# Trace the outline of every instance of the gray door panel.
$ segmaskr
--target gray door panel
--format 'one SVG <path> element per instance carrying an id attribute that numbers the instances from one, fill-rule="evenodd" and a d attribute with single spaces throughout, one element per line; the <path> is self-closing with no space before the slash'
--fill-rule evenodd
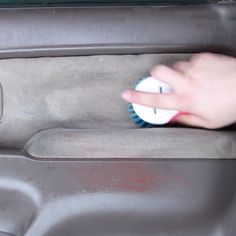
<path id="1" fill-rule="evenodd" d="M 236 43 L 236 5 L 232 3 L 195 6 L 149 7 L 121 7 L 15 8 L 0 8 L 0 81 L 1 85 L 0 102 L 0 236 L 73 236 L 77 235 L 92 236 L 124 236 L 234 236 L 236 231 L 235 220 L 236 215 L 235 188 L 236 169 L 235 154 L 235 130 L 234 126 L 218 131 L 211 131 L 196 129 L 169 127 L 150 129 L 137 129 L 128 118 L 127 105 L 120 99 L 120 94 L 124 89 L 133 87 L 135 82 L 148 74 L 152 66 L 161 63 L 172 65 L 175 61 L 187 59 L 194 53 L 206 51 L 235 55 Z"/>

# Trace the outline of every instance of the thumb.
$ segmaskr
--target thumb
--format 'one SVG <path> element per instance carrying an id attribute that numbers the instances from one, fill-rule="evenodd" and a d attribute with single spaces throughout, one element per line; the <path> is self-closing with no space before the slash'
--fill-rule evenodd
<path id="1" fill-rule="evenodd" d="M 183 113 L 184 114 L 180 113 L 181 114 L 177 116 L 174 120 L 176 122 L 186 125 L 196 127 L 207 128 L 207 121 L 204 119 L 196 115 Z"/>

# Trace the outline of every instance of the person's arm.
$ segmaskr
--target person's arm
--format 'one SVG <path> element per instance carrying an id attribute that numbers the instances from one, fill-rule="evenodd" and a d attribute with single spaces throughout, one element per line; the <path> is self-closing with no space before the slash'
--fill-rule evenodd
<path id="1" fill-rule="evenodd" d="M 170 85 L 175 92 L 172 94 L 158 94 L 141 92 L 128 90 L 123 93 L 122 96 L 126 101 L 147 106 L 158 108 L 178 110 L 188 114 L 184 115 L 178 116 L 176 121 L 187 125 L 212 129 L 219 128 L 236 122 L 236 59 L 232 57 L 208 53 L 196 54 L 190 61 L 181 61 L 176 63 L 172 68 L 162 65 L 156 66 L 151 72 L 152 76 Z"/>

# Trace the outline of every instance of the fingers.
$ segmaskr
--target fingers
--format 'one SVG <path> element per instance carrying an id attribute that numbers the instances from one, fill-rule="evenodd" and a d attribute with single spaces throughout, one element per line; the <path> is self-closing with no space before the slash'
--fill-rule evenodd
<path id="1" fill-rule="evenodd" d="M 166 83 L 172 87 L 175 90 L 179 88 L 184 89 L 187 85 L 187 80 L 185 76 L 181 73 L 175 70 L 163 65 L 159 65 L 155 67 L 154 67 L 151 72 L 152 77 L 157 78 L 157 79 Z"/>
<path id="2" fill-rule="evenodd" d="M 220 56 L 221 55 L 205 52 L 207 53 L 200 53 L 193 55 L 190 61 L 192 64 L 199 65 L 205 65 L 207 61 L 208 62 L 214 60 L 218 60 Z"/>
<path id="3" fill-rule="evenodd" d="M 207 121 L 200 117 L 195 115 L 189 114 L 185 114 L 183 115 L 177 116 L 175 120 L 175 122 L 176 122 L 186 125 L 195 127 L 208 128 L 209 128 L 208 125 Z"/>
<path id="4" fill-rule="evenodd" d="M 192 65 L 194 67 L 198 69 L 198 73 L 200 71 L 204 71 L 206 70 L 211 72 L 209 73 L 213 73 L 210 71 L 222 71 L 222 63 L 228 63 L 228 65 L 230 65 L 235 68 L 235 63 L 233 62 L 231 57 L 224 55 L 215 54 L 209 53 L 202 53 L 200 54 L 196 54 L 191 58 L 190 62 Z"/>
<path id="5" fill-rule="evenodd" d="M 158 108 L 167 109 L 179 110 L 181 105 L 179 101 L 178 102 L 178 97 L 174 94 L 165 94 L 149 93 L 145 92 L 133 91 L 128 90 L 123 93 L 122 96 L 127 102 L 143 105 L 145 106 Z"/>
<path id="6" fill-rule="evenodd" d="M 190 62 L 186 61 L 180 61 L 176 63 L 175 63 L 173 67 L 173 68 L 179 72 L 184 74 L 188 76 L 188 71 L 190 70 L 192 66 Z"/>
<path id="7" fill-rule="evenodd" d="M 136 91 L 132 91 L 128 90 L 122 94 L 123 99 L 124 99 L 128 102 L 156 108 L 165 109 L 177 110 L 181 111 L 183 107 L 183 103 L 181 101 L 176 95 L 172 94 L 163 94 L 149 93 Z M 195 127 L 207 128 L 211 129 L 215 126 L 211 126 L 209 122 L 206 120 L 196 115 L 190 114 L 183 112 L 183 113 L 175 118 L 174 121 L 182 124 Z"/>

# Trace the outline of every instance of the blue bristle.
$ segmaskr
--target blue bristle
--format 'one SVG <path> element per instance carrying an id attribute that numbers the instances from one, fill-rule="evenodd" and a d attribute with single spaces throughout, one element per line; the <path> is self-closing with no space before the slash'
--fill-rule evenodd
<path id="1" fill-rule="evenodd" d="M 131 117 L 135 119 L 135 118 L 139 118 L 137 114 L 135 113 L 130 115 L 132 116 Z"/>
<path id="2" fill-rule="evenodd" d="M 135 123 L 137 127 L 142 128 L 149 128 L 153 127 L 153 125 L 149 123 L 148 123 L 140 118 L 135 112 L 133 108 L 133 104 L 132 106 L 131 102 L 128 106 L 128 111 L 130 115 L 131 120 Z"/>
<path id="3" fill-rule="evenodd" d="M 128 111 L 130 115 L 131 120 L 135 123 L 137 127 L 142 128 L 149 128 L 154 127 L 154 125 L 147 122 L 141 119 L 136 113 L 133 108 L 133 106 L 130 102 L 128 106 Z M 140 80 L 134 83 L 134 87 L 135 87 L 144 79 L 140 79 Z"/>

